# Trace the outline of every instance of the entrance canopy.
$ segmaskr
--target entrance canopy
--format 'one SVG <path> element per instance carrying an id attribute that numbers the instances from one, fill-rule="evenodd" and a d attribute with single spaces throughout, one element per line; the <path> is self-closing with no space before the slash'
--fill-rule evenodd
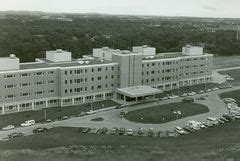
<path id="1" fill-rule="evenodd" d="M 160 89 L 153 88 L 149 86 L 135 86 L 131 87 L 128 87 L 115 89 L 117 90 L 115 91 L 121 94 L 132 98 L 141 97 L 152 95 L 159 94 L 157 93 L 162 93 L 162 90 L 158 90 Z"/>

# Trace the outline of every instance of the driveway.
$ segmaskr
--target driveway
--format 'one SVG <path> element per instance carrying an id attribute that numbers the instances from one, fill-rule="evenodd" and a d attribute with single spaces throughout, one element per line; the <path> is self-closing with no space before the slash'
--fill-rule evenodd
<path id="1" fill-rule="evenodd" d="M 147 124 L 132 122 L 127 120 L 123 118 L 119 118 L 118 116 L 121 111 L 130 111 L 154 106 L 176 102 L 180 102 L 183 98 L 178 98 L 170 100 L 160 101 L 142 104 L 137 105 L 128 107 L 122 109 L 118 109 L 110 108 L 106 111 L 102 111 L 98 113 L 81 117 L 72 118 L 68 120 L 54 122 L 46 124 L 37 124 L 33 126 L 27 127 L 21 127 L 8 131 L 0 131 L 0 139 L 3 139 L 7 137 L 7 135 L 13 132 L 22 132 L 26 135 L 32 134 L 32 130 L 38 127 L 47 127 L 47 128 L 63 126 L 74 127 L 106 127 L 110 128 L 115 127 L 121 127 L 130 128 L 136 130 L 140 127 L 145 128 L 143 129 L 154 128 L 155 131 L 160 130 L 172 130 L 176 126 L 185 126 L 188 120 L 204 121 L 208 116 L 214 117 L 218 117 L 227 112 L 227 108 L 223 101 L 219 98 L 218 94 L 234 90 L 240 90 L 240 86 L 236 86 L 232 88 L 219 90 L 204 94 L 194 96 L 195 98 L 207 95 L 206 100 L 196 100 L 196 103 L 199 103 L 208 106 L 210 112 L 206 113 L 187 117 L 166 123 L 160 124 Z M 90 120 L 97 117 L 101 117 L 105 120 L 98 122 Z"/>

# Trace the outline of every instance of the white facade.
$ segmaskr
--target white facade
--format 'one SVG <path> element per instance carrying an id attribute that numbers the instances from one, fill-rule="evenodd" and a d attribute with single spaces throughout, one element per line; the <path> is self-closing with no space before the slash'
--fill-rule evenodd
<path id="1" fill-rule="evenodd" d="M 156 55 L 156 48 L 152 47 L 148 47 L 147 45 L 142 45 L 144 46 L 136 46 L 132 48 L 133 53 L 134 52 L 141 53 L 146 56 L 152 56 Z"/>
<path id="2" fill-rule="evenodd" d="M 62 49 L 58 49 L 54 51 L 46 51 L 46 59 L 53 62 L 59 62 L 70 61 L 72 60 L 72 56 L 71 52 L 63 51 Z"/>
<path id="3" fill-rule="evenodd" d="M 19 62 L 20 62 L 19 58 L 15 57 L 16 56 L 11 54 L 10 57 L 8 57 L 0 58 L 0 65 L 1 63 L 0 67 L 0 71 L 7 70 L 14 70 L 19 69 Z"/>

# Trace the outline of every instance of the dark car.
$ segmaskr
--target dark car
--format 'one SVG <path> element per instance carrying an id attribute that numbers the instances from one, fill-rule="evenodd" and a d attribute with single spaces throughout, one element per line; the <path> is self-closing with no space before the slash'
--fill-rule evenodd
<path id="1" fill-rule="evenodd" d="M 182 102 L 190 102 L 190 103 L 194 102 L 194 98 L 192 97 L 187 97 L 183 99 Z"/>
<path id="2" fill-rule="evenodd" d="M 149 128 L 148 132 L 148 136 L 153 137 L 154 133 L 152 128 Z"/>
<path id="3" fill-rule="evenodd" d="M 48 129 L 44 127 L 39 127 L 35 129 L 34 128 L 33 133 L 46 132 Z"/>
<path id="4" fill-rule="evenodd" d="M 120 136 L 121 135 L 124 135 L 126 130 L 126 129 L 122 127 L 123 128 L 120 128 L 118 132 Z"/>
<path id="5" fill-rule="evenodd" d="M 51 119 L 47 119 L 44 123 L 48 123 L 53 122 Z"/>
<path id="6" fill-rule="evenodd" d="M 186 127 L 183 127 L 183 129 L 189 132 L 194 132 L 196 131 L 188 126 L 184 126 Z"/>
<path id="7" fill-rule="evenodd" d="M 118 130 L 118 128 L 117 127 L 113 127 L 111 130 L 110 134 L 112 135 L 117 134 Z"/>
<path id="8" fill-rule="evenodd" d="M 19 132 L 15 132 L 10 134 L 7 136 L 10 138 L 20 137 L 23 136 L 23 133 Z"/>
<path id="9" fill-rule="evenodd" d="M 83 111 L 77 116 L 81 117 L 86 115 L 86 112 L 83 112 Z"/>
<path id="10" fill-rule="evenodd" d="M 137 132 L 140 136 L 141 135 L 144 133 L 144 129 L 143 128 L 139 128 Z"/>
<path id="11" fill-rule="evenodd" d="M 99 133 L 102 134 L 106 134 L 108 130 L 106 127 L 104 127 L 100 129 Z"/>
<path id="12" fill-rule="evenodd" d="M 63 116 L 61 120 L 65 120 L 69 119 L 69 116 Z"/>

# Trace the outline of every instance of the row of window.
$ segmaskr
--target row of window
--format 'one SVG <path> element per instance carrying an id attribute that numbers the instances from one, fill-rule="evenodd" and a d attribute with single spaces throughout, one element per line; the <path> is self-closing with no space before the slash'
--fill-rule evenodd
<path id="1" fill-rule="evenodd" d="M 74 70 L 64 71 L 65 76 L 66 75 L 71 74 L 69 75 L 74 74 L 84 74 L 82 73 L 87 74 L 88 73 L 90 69 L 76 69 L 78 70 Z M 91 72 L 94 73 L 95 71 L 100 72 L 102 72 L 104 69 L 103 67 L 99 67 L 99 68 L 94 69 L 96 68 L 91 68 Z M 110 70 L 109 67 L 105 67 L 105 72 L 106 71 Z M 113 71 L 114 71 L 114 67 L 112 65 L 111 70 Z"/>
<path id="2" fill-rule="evenodd" d="M 49 84 L 53 84 L 54 82 L 54 80 L 51 80 L 47 81 L 48 82 L 44 81 L 34 82 L 34 85 L 43 85 L 47 83 Z M 5 88 L 13 88 L 17 87 L 17 84 L 11 84 L 9 85 L 5 85 Z M 22 83 L 18 86 L 22 87 L 26 87 L 31 85 L 31 83 Z"/>
<path id="3" fill-rule="evenodd" d="M 47 91 L 40 91 L 34 92 L 34 95 L 41 95 L 46 93 L 51 94 L 55 92 L 54 90 L 49 90 Z M 10 99 L 15 98 L 18 96 L 16 94 L 11 94 L 7 95 L 4 97 L 6 99 Z M 26 92 L 24 93 L 20 93 L 20 95 L 19 96 L 24 97 L 32 95 L 30 92 Z"/>
<path id="4" fill-rule="evenodd" d="M 88 95 L 90 96 L 85 96 L 85 100 L 93 100 L 94 96 L 94 95 Z M 83 100 L 83 97 L 77 97 L 73 99 L 75 100 L 73 101 L 78 102 Z M 72 102 L 72 99 L 70 98 L 66 99 L 65 100 L 64 98 L 63 103 L 68 103 Z M 101 98 L 103 98 L 104 94 L 99 94 L 95 95 L 95 97 L 96 99 Z M 108 97 L 112 97 L 113 95 L 113 93 L 106 93 L 105 96 Z"/>
<path id="5" fill-rule="evenodd" d="M 66 86 L 68 84 L 73 84 L 73 82 L 76 84 L 84 82 L 88 82 L 90 80 L 87 78 L 80 78 L 72 80 L 66 80 L 64 81 Z M 102 79 L 105 77 L 102 76 L 98 76 L 96 79 L 98 81 L 104 80 Z M 91 81 L 95 81 L 95 78 L 96 77 L 91 77 Z M 110 79 L 111 78 L 112 79 L 114 79 L 114 75 L 111 75 Z M 109 77 L 110 76 L 105 76 L 106 81 L 108 78 L 109 80 Z"/>
<path id="6" fill-rule="evenodd" d="M 32 74 L 35 76 L 45 75 L 46 74 L 50 75 L 54 74 L 54 71 L 48 71 L 46 72 L 41 72 L 27 73 L 23 73 L 19 74 L 19 77 L 27 77 L 32 76 Z M 4 78 L 14 78 L 18 75 L 14 74 L 8 74 L 4 75 Z"/>
<path id="7" fill-rule="evenodd" d="M 106 88 L 110 87 L 110 85 L 106 84 L 105 86 L 101 85 L 93 86 L 90 87 L 92 88 L 84 87 L 80 87 L 72 89 L 66 89 L 64 90 L 65 94 L 70 93 L 74 93 L 72 92 L 77 93 L 85 91 L 88 91 L 90 88 L 93 92 L 93 90 L 99 90 L 104 88 L 102 87 Z M 113 84 L 111 84 L 111 88 L 112 86 L 113 88 Z"/>

